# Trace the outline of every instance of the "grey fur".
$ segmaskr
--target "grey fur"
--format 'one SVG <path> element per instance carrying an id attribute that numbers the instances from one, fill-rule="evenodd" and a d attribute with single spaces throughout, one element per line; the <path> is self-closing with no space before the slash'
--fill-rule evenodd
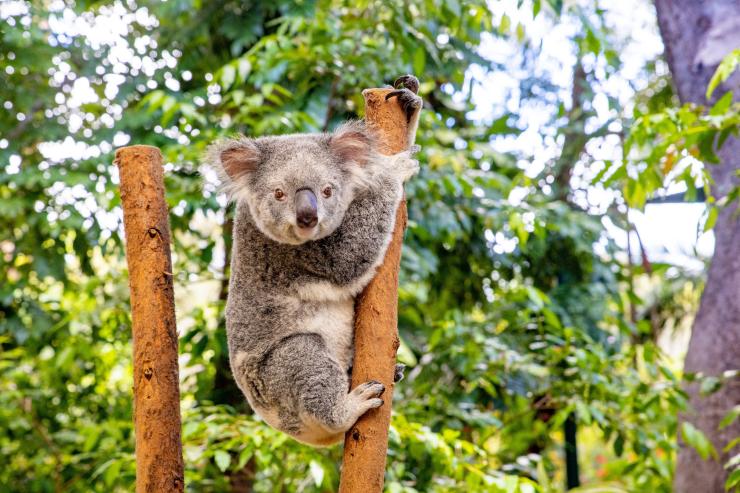
<path id="1" fill-rule="evenodd" d="M 220 174 L 225 187 L 236 204 L 233 248 L 226 322 L 232 373 L 253 409 L 271 425 L 306 443 L 322 447 L 337 442 L 363 413 L 382 404 L 383 384 L 370 381 L 349 392 L 349 373 L 353 353 L 354 297 L 368 284 L 384 255 L 394 226 L 395 212 L 402 195 L 402 183 L 418 171 L 418 164 L 407 151 L 390 157 L 378 154 L 371 134 L 361 123 L 351 122 L 328 134 L 278 136 L 249 139 L 241 137 L 210 145 L 206 159 Z M 319 222 L 310 235 L 298 230 L 292 198 L 297 190 L 309 187 L 317 196 Z M 328 199 L 320 192 L 329 184 L 333 193 Z M 276 199 L 275 188 L 281 188 L 283 200 Z"/>

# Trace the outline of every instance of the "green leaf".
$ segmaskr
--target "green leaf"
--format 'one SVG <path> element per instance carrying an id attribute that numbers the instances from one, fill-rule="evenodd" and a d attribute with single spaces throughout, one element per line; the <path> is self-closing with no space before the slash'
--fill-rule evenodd
<path id="1" fill-rule="evenodd" d="M 221 84 L 224 89 L 229 89 L 235 81 L 236 74 L 236 70 L 233 66 L 229 64 L 224 66 L 222 70 L 221 77 Z"/>
<path id="2" fill-rule="evenodd" d="M 621 457 L 624 451 L 624 447 L 625 441 L 624 436 L 621 432 L 617 434 L 617 437 L 614 442 L 613 448 L 615 453 L 617 457 Z"/>
<path id="3" fill-rule="evenodd" d="M 511 25 L 511 21 L 510 17 L 506 14 L 503 14 L 501 18 L 498 30 L 500 34 L 507 34 L 509 31 Z"/>
<path id="4" fill-rule="evenodd" d="M 683 439 L 687 442 L 686 443 L 696 450 L 703 460 L 708 459 L 710 455 L 716 459 L 718 459 L 718 453 L 712 444 L 701 431 L 688 422 L 684 422 L 681 427 Z"/>
<path id="5" fill-rule="evenodd" d="M 104 483 L 109 486 L 114 484 L 120 472 L 122 465 L 120 459 L 112 462 L 103 475 Z"/>
<path id="6" fill-rule="evenodd" d="M 237 69 L 240 81 L 245 83 L 250 72 L 252 67 L 250 62 L 244 58 L 240 58 L 237 63 Z"/>
<path id="7" fill-rule="evenodd" d="M 591 484 L 568 490 L 568 493 L 626 493 L 630 490 L 625 489 L 624 487 L 617 483 L 598 483 L 596 484 Z"/>
<path id="8" fill-rule="evenodd" d="M 551 326 L 557 329 L 562 329 L 562 325 L 558 316 L 551 310 L 547 308 L 543 308 L 542 311 L 546 322 Z"/>
<path id="9" fill-rule="evenodd" d="M 580 421 L 582 421 L 586 426 L 590 425 L 592 420 L 592 416 L 589 407 L 584 403 L 580 401 L 576 401 L 575 405 L 576 405 L 577 414 Z"/>
<path id="10" fill-rule="evenodd" d="M 719 208 L 715 206 L 711 206 L 708 211 L 707 218 L 704 225 L 703 231 L 706 232 L 712 229 L 716 223 L 717 217 L 718 219 Z"/>
<path id="11" fill-rule="evenodd" d="M 426 62 L 426 55 L 424 47 L 420 45 L 414 50 L 413 61 L 413 69 L 416 74 L 420 74 L 424 73 L 425 66 Z"/>
<path id="12" fill-rule="evenodd" d="M 731 473 L 726 481 L 725 485 L 725 489 L 729 491 L 731 489 L 740 485 L 740 468 L 737 468 Z"/>
<path id="13" fill-rule="evenodd" d="M 728 426 L 736 420 L 740 415 L 740 405 L 736 405 L 726 414 L 720 422 L 719 428 L 722 429 Z"/>
<path id="14" fill-rule="evenodd" d="M 740 63 L 740 48 L 734 50 L 722 60 L 709 82 L 706 93 L 706 99 L 709 100 L 714 91 L 719 84 L 727 80 Z"/>
<path id="15" fill-rule="evenodd" d="M 725 114 L 730 107 L 732 103 L 733 99 L 733 93 L 730 91 L 728 91 L 713 105 L 709 112 L 710 116 L 719 116 Z"/>
<path id="16" fill-rule="evenodd" d="M 728 452 L 733 449 L 737 446 L 740 445 L 740 436 L 739 436 L 728 442 L 723 448 L 723 452 Z"/>
<path id="17" fill-rule="evenodd" d="M 461 7 L 459 0 L 445 0 L 445 4 L 450 11 L 451 12 L 457 17 L 461 16 L 462 12 Z"/>
<path id="18" fill-rule="evenodd" d="M 214 459 L 218 468 L 221 472 L 225 472 L 228 469 L 231 462 L 231 457 L 229 453 L 225 451 L 221 450 L 217 450 L 214 454 Z"/>
<path id="19" fill-rule="evenodd" d="M 598 483 L 596 484 L 591 484 L 568 490 L 568 493 L 628 493 L 629 490 L 625 489 L 624 487 L 617 483 Z"/>
<path id="20" fill-rule="evenodd" d="M 563 0 L 547 0 L 549 5 L 551 6 L 555 13 L 559 16 L 562 14 L 563 6 Z"/>

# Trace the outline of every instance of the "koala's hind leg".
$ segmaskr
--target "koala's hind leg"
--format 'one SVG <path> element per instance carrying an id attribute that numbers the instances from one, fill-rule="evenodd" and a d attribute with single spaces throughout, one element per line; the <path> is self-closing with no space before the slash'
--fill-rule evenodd
<path id="1" fill-rule="evenodd" d="M 385 389 L 383 384 L 374 381 L 366 382 L 349 393 L 349 379 L 346 368 L 342 368 L 328 351 L 322 337 L 314 333 L 305 333 L 292 336 L 274 349 L 263 371 L 269 382 L 287 387 L 278 393 L 285 399 L 292 397 L 289 407 L 293 409 L 294 416 L 285 416 L 285 425 L 280 427 L 299 440 L 314 445 L 328 445 L 342 439 L 345 432 L 368 410 L 382 405 L 383 401 L 380 397 Z M 301 423 L 296 427 L 288 422 Z"/>

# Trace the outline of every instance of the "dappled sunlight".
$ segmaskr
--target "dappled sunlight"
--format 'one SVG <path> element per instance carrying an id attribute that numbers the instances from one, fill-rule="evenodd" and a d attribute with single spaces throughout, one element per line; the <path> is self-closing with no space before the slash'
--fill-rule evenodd
<path id="1" fill-rule="evenodd" d="M 733 94 L 740 51 L 731 52 L 735 6 L 716 7 L 696 41 L 689 85 L 666 52 L 654 4 L 679 5 L 671 0 L 607 2 L 545 0 L 244 2 L 28 1 L 0 1 L 0 439 L 0 490 L 12 492 L 132 492 L 136 468 L 132 403 L 132 308 L 116 149 L 136 144 L 161 149 L 170 229 L 172 272 L 179 353 L 179 378 L 185 491 L 326 492 L 338 489 L 342 448 L 314 449 L 289 439 L 252 412 L 232 376 L 224 320 L 229 286 L 234 210 L 214 169 L 204 164 L 205 146 L 223 137 L 325 132 L 365 115 L 362 89 L 387 85 L 404 72 L 416 74 L 423 103 L 416 140 L 421 171 L 405 185 L 409 216 L 398 277 L 399 362 L 407 365 L 406 378 L 394 388 L 384 491 L 396 493 L 489 492 L 551 493 L 561 491 L 672 492 L 689 470 L 712 463 L 730 488 L 740 484 L 740 462 L 731 456 L 740 412 L 728 396 L 738 369 L 704 364 L 737 362 L 731 291 L 736 269 L 732 209 L 740 195 L 732 163 L 740 112 Z M 713 255 L 715 284 L 710 301 L 697 318 Z M 693 326 L 712 334 L 710 347 L 697 346 Z"/>

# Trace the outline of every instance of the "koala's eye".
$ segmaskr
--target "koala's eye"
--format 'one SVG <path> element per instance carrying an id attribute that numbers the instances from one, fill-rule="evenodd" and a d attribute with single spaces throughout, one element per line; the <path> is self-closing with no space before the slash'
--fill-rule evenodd
<path id="1" fill-rule="evenodd" d="M 278 188 L 279 189 L 275 189 L 274 194 L 275 198 L 280 201 L 284 200 L 285 198 L 285 194 L 282 190 Z"/>
<path id="2" fill-rule="evenodd" d="M 326 186 L 322 191 L 323 196 L 326 198 L 332 197 L 331 196 L 333 191 L 331 186 Z"/>

